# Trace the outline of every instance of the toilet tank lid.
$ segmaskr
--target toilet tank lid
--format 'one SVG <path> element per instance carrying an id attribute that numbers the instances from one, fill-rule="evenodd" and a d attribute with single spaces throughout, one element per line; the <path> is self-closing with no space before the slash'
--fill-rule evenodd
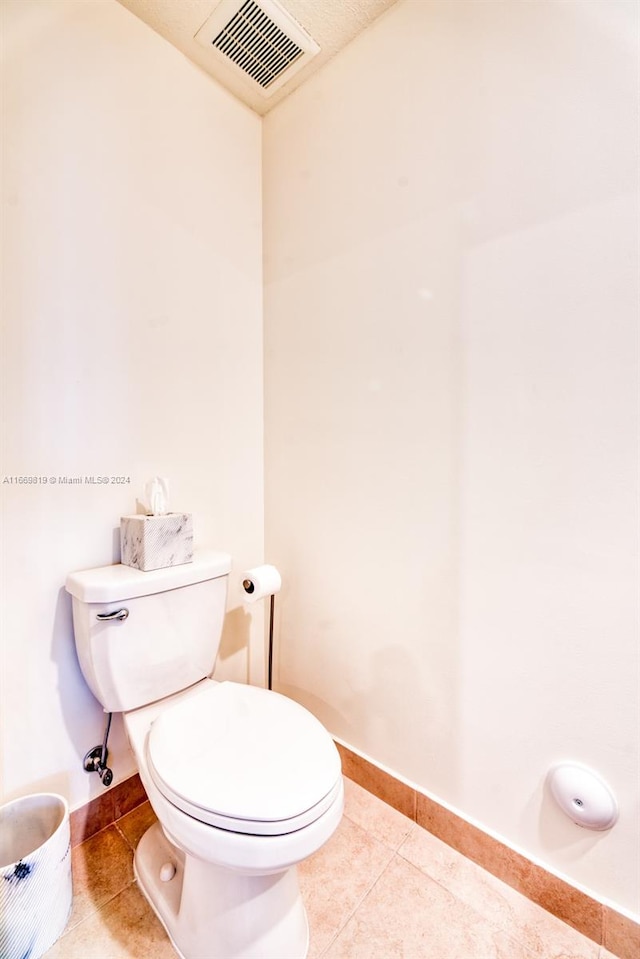
<path id="1" fill-rule="evenodd" d="M 70 594 L 85 603 L 106 603 L 140 597 L 198 583 L 229 574 L 231 566 L 231 557 L 228 553 L 206 550 L 199 550 L 194 552 L 193 562 L 149 571 L 143 571 L 120 564 L 102 567 L 76 572 L 68 575 L 65 587 Z"/>

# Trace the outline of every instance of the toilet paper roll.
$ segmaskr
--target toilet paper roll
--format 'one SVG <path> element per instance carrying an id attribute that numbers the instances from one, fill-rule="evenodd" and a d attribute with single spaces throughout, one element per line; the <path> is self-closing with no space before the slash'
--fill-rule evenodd
<path id="1" fill-rule="evenodd" d="M 278 592 L 281 587 L 281 577 L 277 569 L 271 565 L 264 565 L 245 571 L 242 576 L 242 583 L 244 598 L 246 602 L 252 603 Z"/>

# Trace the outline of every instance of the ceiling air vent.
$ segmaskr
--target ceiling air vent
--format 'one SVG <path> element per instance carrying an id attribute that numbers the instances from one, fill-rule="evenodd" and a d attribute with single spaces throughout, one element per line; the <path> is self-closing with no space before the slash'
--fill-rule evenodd
<path id="1" fill-rule="evenodd" d="M 315 42 L 285 10 L 272 0 L 223 0 L 194 37 L 197 41 L 251 81 L 253 88 L 260 91 L 263 96 L 268 97 L 319 52 L 320 48 Z"/>

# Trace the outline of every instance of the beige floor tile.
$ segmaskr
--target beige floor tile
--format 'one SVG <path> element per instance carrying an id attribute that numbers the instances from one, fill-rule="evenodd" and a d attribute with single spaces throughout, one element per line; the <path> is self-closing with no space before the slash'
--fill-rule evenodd
<path id="1" fill-rule="evenodd" d="M 533 956 L 542 959 L 598 959 L 599 946 L 564 923 L 417 825 L 399 849 L 400 855 L 444 887 L 490 922 L 521 942 Z"/>
<path id="2" fill-rule="evenodd" d="M 325 954 L 326 959 L 433 959 L 531 959 L 528 951 L 504 932 L 485 920 L 451 893 L 401 857 L 396 856 L 337 939 Z"/>
<path id="3" fill-rule="evenodd" d="M 393 856 L 393 851 L 377 840 L 346 816 L 334 835 L 321 850 L 298 867 L 301 891 L 309 919 L 310 929 L 310 942 L 309 959 L 316 959 L 344 925 L 358 904 L 373 886 Z"/>
<path id="4" fill-rule="evenodd" d="M 136 848 L 141 836 L 158 820 L 149 802 L 146 801 L 118 820 L 117 827 L 122 833 L 130 845 L 132 849 Z"/>
<path id="5" fill-rule="evenodd" d="M 97 912 L 76 926 L 58 941 L 46 955 L 44 959 L 176 959 L 176 954 L 162 926 L 134 884 L 130 884 L 126 889 Z"/>
<path id="6" fill-rule="evenodd" d="M 351 781 L 346 780 L 345 818 L 327 845 L 299 867 L 300 884 L 309 917 L 311 937 L 309 959 L 617 959 L 612 952 L 598 946 Z M 155 817 L 147 802 L 73 850 L 74 908 L 66 933 L 46 955 L 46 959 L 177 959 L 164 930 L 133 881 L 132 850 Z"/>
<path id="7" fill-rule="evenodd" d="M 72 850 L 72 875 L 74 896 L 72 913 L 67 929 L 71 928 L 82 921 L 123 890 L 133 879 L 131 848 L 123 837 L 113 825 L 100 832 Z"/>
<path id="8" fill-rule="evenodd" d="M 345 777 L 345 815 L 364 829 L 372 836 L 392 849 L 396 850 L 407 836 L 414 825 L 413 821 L 351 780 Z"/>

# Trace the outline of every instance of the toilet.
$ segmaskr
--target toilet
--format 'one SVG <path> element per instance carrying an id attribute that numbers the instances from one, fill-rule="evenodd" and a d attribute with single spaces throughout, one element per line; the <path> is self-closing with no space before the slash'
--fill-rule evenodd
<path id="1" fill-rule="evenodd" d="M 134 869 L 139 886 L 166 929 L 178 954 L 185 959 L 304 959 L 308 949 L 308 924 L 297 881 L 296 865 L 320 849 L 335 831 L 343 814 L 343 786 L 339 754 L 328 732 L 309 711 L 281 694 L 245 684 L 211 679 L 222 631 L 231 558 L 223 552 L 197 551 L 192 563 L 145 572 L 121 564 L 69 574 L 65 587 L 72 597 L 75 640 L 80 665 L 88 686 L 107 712 L 122 712 L 126 732 L 142 781 L 158 820 L 142 837 L 135 852 Z"/>

